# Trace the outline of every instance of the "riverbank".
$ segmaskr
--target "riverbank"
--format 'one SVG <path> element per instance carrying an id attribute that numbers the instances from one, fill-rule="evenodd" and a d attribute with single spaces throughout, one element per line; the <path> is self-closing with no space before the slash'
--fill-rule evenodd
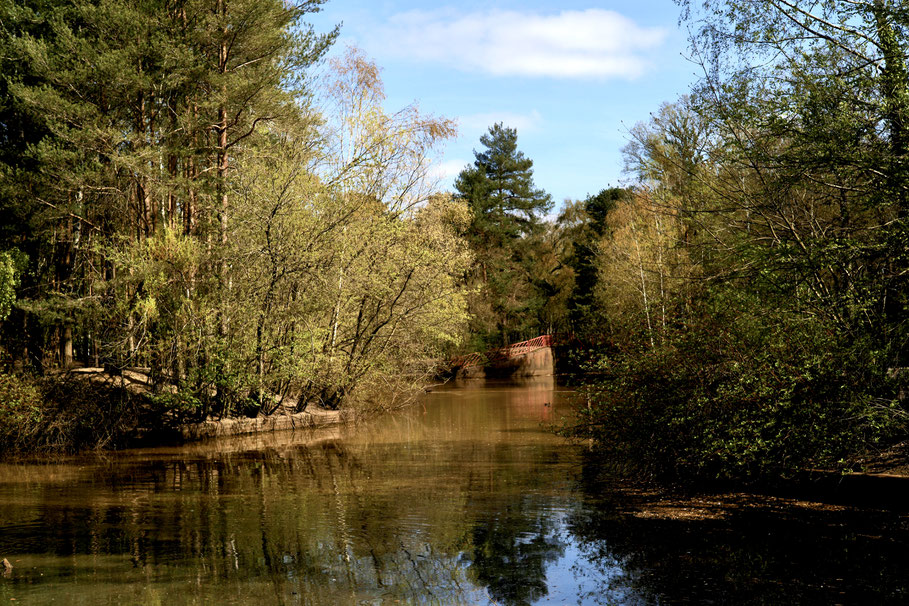
<path id="1" fill-rule="evenodd" d="M 350 421 L 354 416 L 351 411 L 331 410 L 311 404 L 305 405 L 299 413 L 297 400 L 288 399 L 270 414 L 259 414 L 254 417 L 238 416 L 219 418 L 210 418 L 196 422 L 175 423 L 158 436 L 153 428 L 135 427 L 133 439 L 146 442 L 179 440 L 185 442 L 220 437 L 303 429 L 324 428 Z M 113 375 L 100 368 L 83 368 L 71 371 L 71 374 L 114 387 L 124 389 L 137 396 L 148 397 L 152 394 L 150 377 L 140 370 L 124 370 L 118 375 Z"/>
<path id="2" fill-rule="evenodd" d="M 855 459 L 851 466 L 854 471 L 835 469 L 802 469 L 785 478 L 752 482 L 706 479 L 685 484 L 668 485 L 629 476 L 620 469 L 613 473 L 606 464 L 603 472 L 590 480 L 593 485 L 601 484 L 613 490 L 620 485 L 630 513 L 637 517 L 673 520 L 709 520 L 727 517 L 741 510 L 755 507 L 792 508 L 819 511 L 842 511 L 852 508 L 864 508 L 909 513 L 909 441 L 892 446 L 882 452 Z"/>
<path id="3" fill-rule="evenodd" d="M 80 368 L 54 377 L 49 393 L 55 396 L 46 409 L 30 413 L 32 422 L 23 425 L 18 449 L 4 448 L 4 452 L 37 456 L 90 451 L 186 444 L 190 442 L 233 436 L 250 436 L 336 427 L 358 420 L 354 410 L 328 410 L 309 404 L 302 412 L 296 412 L 296 402 L 288 402 L 269 415 L 246 417 L 211 418 L 195 422 L 182 421 L 172 415 L 161 417 L 150 400 L 152 388 L 148 375 L 139 369 L 125 370 L 115 375 L 100 368 Z M 856 459 L 849 467 L 856 472 L 846 473 L 840 470 L 804 470 L 774 484 L 754 488 L 762 493 L 791 495 L 828 501 L 867 505 L 898 506 L 909 501 L 909 442 L 904 442 L 882 452 Z M 723 492 L 733 492 L 741 488 L 742 484 L 727 484 L 719 489 Z M 475 386 L 488 385 L 485 380 L 469 382 Z M 28 439 L 39 447 L 27 450 Z"/>
<path id="4" fill-rule="evenodd" d="M 196 411 L 161 403 L 162 389 L 155 390 L 147 373 L 140 369 L 126 369 L 114 374 L 101 368 L 80 368 L 41 377 L 25 375 L 0 374 L 0 398 L 5 404 L 0 410 L 0 450 L 8 456 L 41 456 L 179 443 L 218 437 L 328 427 L 352 421 L 357 416 L 353 410 L 329 410 L 310 403 L 298 409 L 296 400 L 287 399 L 268 414 L 224 416 L 195 420 Z M 163 395 L 175 398 L 179 395 L 175 388 L 163 389 Z"/>
<path id="5" fill-rule="evenodd" d="M 179 436 L 185 441 L 190 441 L 220 437 L 303 429 L 323 428 L 344 423 L 353 419 L 353 415 L 345 411 L 331 410 L 308 406 L 304 412 L 291 413 L 288 407 L 270 415 L 251 418 L 237 418 L 211 419 L 196 423 L 185 424 L 178 427 Z"/>

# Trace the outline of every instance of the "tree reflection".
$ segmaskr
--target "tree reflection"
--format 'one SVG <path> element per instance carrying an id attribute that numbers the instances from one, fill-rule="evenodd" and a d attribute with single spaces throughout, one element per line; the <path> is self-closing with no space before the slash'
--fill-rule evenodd
<path id="1" fill-rule="evenodd" d="M 621 484 L 594 479 L 595 471 L 581 485 L 589 503 L 568 518 L 568 532 L 588 563 L 589 575 L 599 581 L 591 603 L 618 604 L 819 604 L 848 603 L 905 604 L 909 583 L 904 573 L 909 564 L 905 546 L 909 540 L 909 518 L 898 512 L 813 504 L 786 499 L 735 494 L 722 494 L 696 499 L 622 490 Z M 597 460 L 585 463 L 595 469 Z"/>
<path id="2" fill-rule="evenodd" d="M 546 564 L 558 560 L 564 553 L 564 544 L 554 530 L 552 520 L 534 513 L 539 511 L 539 507 L 526 507 L 526 500 L 522 500 L 517 504 L 508 506 L 496 515 L 480 519 L 472 529 L 472 549 L 464 559 L 469 562 L 468 575 L 471 580 L 482 586 L 486 586 L 490 597 L 494 602 L 512 605 L 529 604 L 547 595 Z"/>
<path id="3" fill-rule="evenodd" d="M 27 598 L 40 603 L 82 603 L 88 594 L 93 604 L 166 603 L 338 604 L 343 603 L 480 604 L 526 604 L 555 593 L 556 581 L 547 582 L 564 554 L 562 505 L 566 478 L 577 459 L 559 440 L 539 427 L 539 411 L 555 399 L 550 392 L 491 388 L 470 396 L 459 391 L 442 410 L 445 394 L 435 394 L 435 405 L 346 436 L 304 443 L 292 440 L 270 442 L 267 437 L 160 452 L 126 454 L 57 479 L 32 469 L 29 476 L 13 483 L 0 472 L 0 501 L 8 503 L 0 520 L 0 556 L 23 558 L 11 577 L 0 582 L 0 603 Z"/>

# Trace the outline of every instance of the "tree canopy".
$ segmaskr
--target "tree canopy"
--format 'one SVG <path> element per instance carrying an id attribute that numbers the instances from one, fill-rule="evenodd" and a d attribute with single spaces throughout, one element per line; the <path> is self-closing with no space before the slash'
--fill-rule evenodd
<path id="1" fill-rule="evenodd" d="M 451 121 L 422 115 L 414 106 L 387 113 L 378 68 L 357 49 L 329 61 L 322 59 L 339 30 L 318 33 L 304 20 L 322 1 L 185 0 L 178 2 L 1 2 L 0 139 L 7 143 L 0 152 L 0 343 L 3 365 L 37 372 L 83 365 L 118 373 L 131 367 L 147 375 L 155 423 L 270 412 L 283 404 L 303 408 L 311 401 L 335 408 L 355 397 L 391 402 L 417 385 L 444 351 L 462 339 L 466 305 L 460 279 L 472 259 L 461 236 L 467 219 L 466 205 L 438 193 L 429 174 L 437 144 L 454 133 Z M 50 402 L 33 409 L 0 410 L 0 420 L 32 419 L 33 437 L 55 417 Z"/>
<path id="2" fill-rule="evenodd" d="M 711 476 L 771 479 L 804 467 L 846 465 L 850 457 L 906 436 L 905 403 L 899 396 L 900 370 L 907 358 L 907 249 L 905 144 L 907 15 L 899 4 L 879 1 L 814 3 L 736 0 L 682 4 L 694 26 L 693 55 L 703 63 L 705 78 L 676 103 L 663 105 L 648 121 L 634 127 L 625 151 L 634 193 L 607 214 L 608 231 L 597 245 L 598 306 L 612 328 L 615 348 L 596 364 L 604 379 L 595 384 L 587 427 L 605 449 L 628 456 L 649 473 L 672 477 Z"/>
<path id="3" fill-rule="evenodd" d="M 456 197 L 466 202 L 471 212 L 471 223 L 467 234 L 476 258 L 477 268 L 473 281 L 482 291 L 481 295 L 472 299 L 473 333 L 478 336 L 480 345 L 501 345 L 533 336 L 532 332 L 538 329 L 537 312 L 544 302 L 533 280 L 536 270 L 533 266 L 532 242 L 544 232 L 543 218 L 552 206 L 551 197 L 533 184 L 533 162 L 517 148 L 517 130 L 496 123 L 480 139 L 485 149 L 474 153 L 476 161 L 461 172 L 455 182 Z"/>

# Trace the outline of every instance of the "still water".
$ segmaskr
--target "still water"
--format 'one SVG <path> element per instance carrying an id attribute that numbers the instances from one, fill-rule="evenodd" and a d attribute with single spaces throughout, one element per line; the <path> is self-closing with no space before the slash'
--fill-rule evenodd
<path id="1" fill-rule="evenodd" d="M 220 440 L 177 448 L 145 449 L 39 465 L 0 465 L 0 557 L 10 559 L 15 569 L 0 578 L 0 604 L 703 604 L 909 604 L 909 526 L 905 514 L 728 494 L 711 499 L 673 501 L 608 480 L 583 444 L 568 444 L 549 430 L 570 414 L 570 394 L 546 379 L 520 385 L 471 384 L 436 390 L 417 406 L 358 427 Z"/>

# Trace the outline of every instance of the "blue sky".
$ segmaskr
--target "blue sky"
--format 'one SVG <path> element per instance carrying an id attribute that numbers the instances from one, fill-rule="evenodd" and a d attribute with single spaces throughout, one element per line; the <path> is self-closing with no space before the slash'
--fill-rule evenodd
<path id="1" fill-rule="evenodd" d="M 676 100 L 696 78 L 698 67 L 686 59 L 686 31 L 678 26 L 679 8 L 670 0 L 623 0 L 614 2 L 473 0 L 446 3 L 417 0 L 327 0 L 322 12 L 307 19 L 322 31 L 342 22 L 341 38 L 332 53 L 340 53 L 349 44 L 360 48 L 381 67 L 389 111 L 416 102 L 423 112 L 457 120 L 460 136 L 446 145 L 438 168 L 442 189 L 450 189 L 455 175 L 473 160 L 473 150 L 481 148 L 479 137 L 498 120 L 518 130 L 518 147 L 534 161 L 535 184 L 551 193 L 558 206 L 565 198 L 581 199 L 623 179 L 621 149 L 626 141 L 628 129 L 657 110 L 662 102 Z"/>

